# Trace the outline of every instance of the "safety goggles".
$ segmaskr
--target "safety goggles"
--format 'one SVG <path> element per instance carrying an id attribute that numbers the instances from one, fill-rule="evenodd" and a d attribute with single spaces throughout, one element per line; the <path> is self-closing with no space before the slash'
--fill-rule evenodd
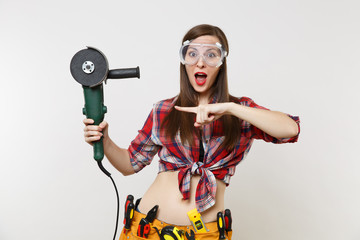
<path id="1" fill-rule="evenodd" d="M 221 44 L 217 42 L 216 44 L 210 44 L 192 43 L 192 42 L 188 40 L 186 41 L 185 41 L 180 49 L 180 57 L 182 64 L 187 65 L 193 65 L 197 63 L 199 60 L 201 56 L 204 61 L 205 61 L 207 65 L 215 67 L 218 67 L 222 65 L 223 61 L 223 59 L 227 56 L 227 52 L 223 49 Z"/>

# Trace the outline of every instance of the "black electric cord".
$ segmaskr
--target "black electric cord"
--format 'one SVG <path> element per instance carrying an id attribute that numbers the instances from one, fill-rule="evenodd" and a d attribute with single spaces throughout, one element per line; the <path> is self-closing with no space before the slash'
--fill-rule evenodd
<path id="1" fill-rule="evenodd" d="M 117 230 L 118 226 L 119 214 L 119 196 L 117 188 L 115 183 L 112 177 L 111 176 L 111 175 L 103 166 L 101 161 L 97 161 L 98 163 L 98 165 L 102 172 L 110 178 L 114 186 L 116 192 L 117 200 L 117 214 L 116 221 L 115 232 L 113 238 L 113 240 L 117 239 L 116 238 Z"/>

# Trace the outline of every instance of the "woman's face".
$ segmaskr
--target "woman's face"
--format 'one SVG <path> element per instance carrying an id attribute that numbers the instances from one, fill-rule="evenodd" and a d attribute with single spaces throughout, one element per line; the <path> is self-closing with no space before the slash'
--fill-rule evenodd
<path id="1" fill-rule="evenodd" d="M 185 65 L 186 71 L 191 84 L 195 91 L 200 94 L 200 98 L 209 97 L 210 92 L 209 91 L 215 81 L 220 68 L 215 66 L 210 66 L 204 61 L 203 57 L 199 57 L 198 61 L 192 65 Z M 195 39 L 190 43 L 211 44 L 215 44 L 220 41 L 216 36 L 204 35 Z"/>

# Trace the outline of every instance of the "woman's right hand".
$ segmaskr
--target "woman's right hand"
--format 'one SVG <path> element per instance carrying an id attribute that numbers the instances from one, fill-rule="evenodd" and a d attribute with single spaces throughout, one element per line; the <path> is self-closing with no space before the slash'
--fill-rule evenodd
<path id="1" fill-rule="evenodd" d="M 108 123 L 105 121 L 101 122 L 98 126 L 96 125 L 92 125 L 94 122 L 94 120 L 90 119 L 84 119 L 83 122 L 85 124 L 84 133 L 85 141 L 91 145 L 93 145 L 93 142 L 100 140 L 100 139 L 103 135 L 103 139 L 106 140 L 107 140 L 108 136 Z"/>

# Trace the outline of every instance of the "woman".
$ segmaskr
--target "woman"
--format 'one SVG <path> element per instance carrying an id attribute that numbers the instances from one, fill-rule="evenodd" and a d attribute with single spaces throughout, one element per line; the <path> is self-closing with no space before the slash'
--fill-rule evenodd
<path id="1" fill-rule="evenodd" d="M 156 204 L 160 207 L 153 225 L 159 230 L 169 223 L 185 231 L 195 230 L 187 213 L 196 208 L 201 215 L 207 229 L 205 233 L 195 231 L 196 239 L 219 239 L 219 232 L 217 226 L 217 212 L 224 212 L 224 193 L 237 164 L 244 158 L 249 150 L 254 139 L 262 139 L 266 141 L 275 143 L 296 142 L 299 132 L 299 118 L 275 111 L 271 111 L 254 103 L 251 99 L 246 97 L 238 98 L 231 96 L 228 91 L 227 79 L 226 58 L 228 51 L 228 43 L 225 35 L 222 30 L 217 27 L 209 25 L 198 25 L 189 30 L 183 39 L 183 44 L 180 50 L 180 93 L 176 97 L 158 102 L 149 115 L 143 128 L 127 150 L 117 146 L 110 138 L 108 134 L 108 124 L 104 121 L 98 126 L 90 125 L 94 122 L 90 119 L 85 119 L 85 142 L 91 143 L 103 137 L 104 149 L 105 154 L 114 167 L 124 175 L 129 175 L 139 171 L 151 162 L 154 155 L 158 153 L 160 159 L 159 164 L 159 172 L 154 182 L 143 196 L 135 214 L 130 231 L 125 231 L 119 239 L 141 239 L 136 236 L 139 222 Z M 157 232 L 153 227 L 148 238 L 159 239 Z M 227 231 L 226 237 L 231 240 L 231 231 Z"/>

